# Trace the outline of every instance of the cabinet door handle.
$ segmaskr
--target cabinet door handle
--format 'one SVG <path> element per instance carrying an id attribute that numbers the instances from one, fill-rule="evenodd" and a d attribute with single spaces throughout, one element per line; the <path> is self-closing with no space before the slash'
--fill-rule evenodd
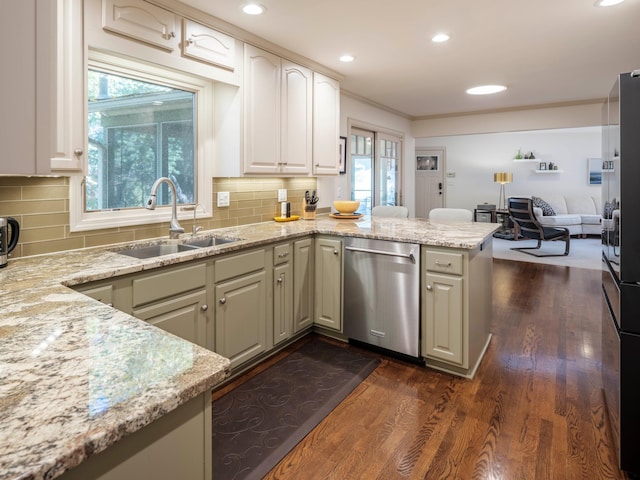
<path id="1" fill-rule="evenodd" d="M 219 301 L 220 303 L 221 304 L 225 304 L 227 300 L 226 297 L 222 297 L 222 299 L 221 297 Z"/>
<path id="2" fill-rule="evenodd" d="M 435 264 L 438 265 L 449 267 L 452 266 L 452 262 L 441 262 L 438 260 L 437 261 L 436 259 Z"/>
<path id="3" fill-rule="evenodd" d="M 427 291 L 432 291 L 433 289 L 431 285 L 427 285 L 426 287 Z"/>
<path id="4" fill-rule="evenodd" d="M 337 249 L 334 249 L 333 252 L 334 255 L 338 255 L 339 253 Z"/>
<path id="5" fill-rule="evenodd" d="M 283 278 L 282 276 L 279 276 L 278 280 L 277 278 L 277 283 L 280 284 L 282 283 L 284 279 Z"/>
<path id="6" fill-rule="evenodd" d="M 203 311 L 207 311 L 208 310 L 208 306 L 209 305 L 205 304 L 201 306 L 201 310 Z"/>
<path id="7" fill-rule="evenodd" d="M 82 156 L 84 152 L 82 148 L 78 148 L 74 149 L 74 154 L 76 157 L 80 157 Z"/>

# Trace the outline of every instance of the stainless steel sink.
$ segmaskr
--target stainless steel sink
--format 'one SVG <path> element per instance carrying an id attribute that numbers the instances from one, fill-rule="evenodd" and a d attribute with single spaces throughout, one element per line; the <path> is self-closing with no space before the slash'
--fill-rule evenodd
<path id="1" fill-rule="evenodd" d="M 193 246 L 200 248 L 225 244 L 232 243 L 242 239 L 236 238 L 231 238 L 209 237 L 205 237 L 200 239 L 188 240 L 185 243 L 186 245 Z"/>
<path id="2" fill-rule="evenodd" d="M 117 253 L 141 259 L 145 259 L 150 258 L 187 251 L 192 251 L 201 247 L 185 244 L 162 244 L 160 245 L 154 245 L 145 247 L 133 248 L 118 251 Z"/>
<path id="3" fill-rule="evenodd" d="M 184 243 L 179 243 L 159 244 L 142 247 L 133 247 L 115 251 L 117 253 L 140 259 L 145 259 L 182 252 L 195 250 L 207 247 L 231 243 L 240 240 L 239 238 L 203 237 L 184 241 Z"/>

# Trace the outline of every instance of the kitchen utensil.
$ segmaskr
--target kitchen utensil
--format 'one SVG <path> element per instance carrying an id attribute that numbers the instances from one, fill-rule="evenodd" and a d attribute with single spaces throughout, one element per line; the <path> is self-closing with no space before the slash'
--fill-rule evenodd
<path id="1" fill-rule="evenodd" d="M 9 253 L 14 250 L 18 242 L 19 234 L 19 223 L 13 217 L 0 217 L 0 268 L 7 266 Z M 9 226 L 11 230 L 11 234 L 9 237 Z"/>

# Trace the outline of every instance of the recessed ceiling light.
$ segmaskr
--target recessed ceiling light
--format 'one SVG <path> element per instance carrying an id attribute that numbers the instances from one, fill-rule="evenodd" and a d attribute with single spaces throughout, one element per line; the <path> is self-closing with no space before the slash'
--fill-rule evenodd
<path id="1" fill-rule="evenodd" d="M 440 43 L 448 41 L 450 38 L 450 36 L 445 33 L 441 33 L 437 34 L 432 37 L 432 41 L 436 43 Z"/>
<path id="2" fill-rule="evenodd" d="M 242 7 L 243 12 L 250 15 L 258 15 L 262 14 L 266 11 L 266 7 L 265 6 L 259 4 L 255 4 L 251 3 L 253 4 L 247 4 Z"/>
<path id="3" fill-rule="evenodd" d="M 352 55 L 348 54 L 344 54 L 338 59 L 342 62 L 344 62 L 346 63 L 354 61 L 355 57 Z"/>
<path id="4" fill-rule="evenodd" d="M 605 7 L 613 6 L 621 3 L 625 0 L 597 0 L 595 3 L 596 6 Z"/>
<path id="5" fill-rule="evenodd" d="M 467 89 L 466 92 L 467 94 L 476 95 L 484 95 L 498 93 L 506 90 L 507 88 L 506 86 L 498 85 L 486 85 L 482 86 L 479 86 Z"/>

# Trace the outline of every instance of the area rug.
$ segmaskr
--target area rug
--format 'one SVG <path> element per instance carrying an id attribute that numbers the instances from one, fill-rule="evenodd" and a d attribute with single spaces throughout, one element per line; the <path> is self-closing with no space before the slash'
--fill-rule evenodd
<path id="1" fill-rule="evenodd" d="M 512 247 L 535 246 L 537 242 L 536 240 L 519 240 L 516 242 L 508 240 L 493 238 L 493 258 L 546 264 L 600 270 L 602 263 L 602 248 L 600 238 L 587 237 L 589 238 L 571 238 L 570 243 L 570 252 L 568 256 L 541 257 L 535 257 L 519 251 L 510 250 Z M 564 250 L 564 242 L 543 242 L 541 249 L 549 253 L 562 253 Z"/>
<path id="2" fill-rule="evenodd" d="M 221 480 L 260 479 L 269 471 L 379 365 L 380 361 L 350 350 L 336 346 L 319 339 L 314 339 L 243 384 L 213 402 L 213 478 Z"/>

